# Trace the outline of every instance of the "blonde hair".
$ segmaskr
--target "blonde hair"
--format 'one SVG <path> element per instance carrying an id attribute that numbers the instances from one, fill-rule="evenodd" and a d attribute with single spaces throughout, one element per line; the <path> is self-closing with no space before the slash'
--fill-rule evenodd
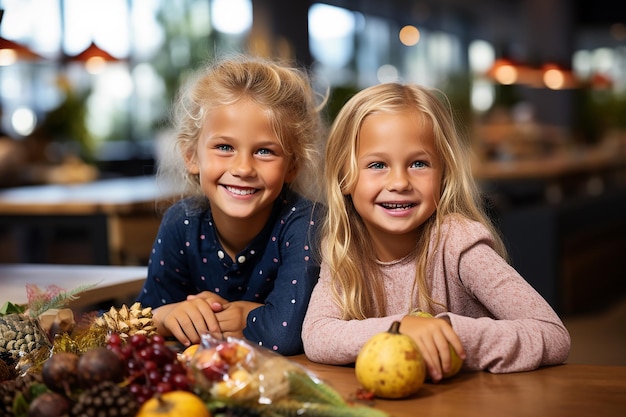
<path id="1" fill-rule="evenodd" d="M 319 200 L 321 193 L 318 178 L 322 165 L 321 156 L 325 131 L 321 111 L 326 99 L 315 93 L 306 71 L 281 62 L 263 58 L 241 55 L 230 55 L 210 63 L 203 69 L 195 73 L 179 91 L 172 115 L 175 137 L 171 145 L 175 148 L 163 152 L 163 158 L 159 166 L 158 175 L 176 181 L 185 180 L 185 185 L 180 194 L 203 195 L 198 176 L 188 173 L 184 160 L 185 155 L 195 157 L 196 148 L 206 114 L 216 107 L 235 103 L 243 99 L 250 99 L 265 108 L 276 135 L 285 153 L 298 171 L 296 178 L 289 186 L 294 191 L 313 200 Z"/>
<path id="2" fill-rule="evenodd" d="M 432 311 L 435 304 L 443 305 L 431 298 L 427 282 L 426 271 L 430 255 L 428 251 L 431 232 L 435 232 L 438 240 L 440 225 L 446 216 L 457 214 L 482 223 L 492 232 L 496 243 L 496 251 L 506 259 L 506 251 L 497 231 L 485 213 L 480 193 L 471 173 L 469 145 L 456 130 L 450 106 L 443 94 L 420 86 L 388 83 L 370 87 L 358 93 L 349 100 L 340 111 L 331 127 L 325 154 L 325 168 L 326 200 L 328 211 L 323 227 L 323 258 L 334 280 L 333 298 L 342 308 L 343 319 L 361 319 L 383 315 L 386 308 L 383 284 L 376 256 L 363 221 L 356 210 L 349 195 L 355 187 L 358 178 L 357 159 L 357 149 L 360 129 L 365 118 L 374 113 L 397 113 L 408 109 L 417 112 L 425 121 L 424 126 L 432 128 L 436 150 L 442 162 L 441 195 L 436 211 L 422 226 L 422 232 L 415 248 L 417 255 L 414 291 L 418 291 L 418 308 L 424 311 Z"/>

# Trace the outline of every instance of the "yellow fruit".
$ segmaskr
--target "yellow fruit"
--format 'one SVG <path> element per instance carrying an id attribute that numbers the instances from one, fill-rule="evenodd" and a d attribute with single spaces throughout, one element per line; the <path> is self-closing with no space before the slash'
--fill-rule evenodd
<path id="1" fill-rule="evenodd" d="M 135 417 L 177 417 L 181 416 L 190 417 L 211 417 L 211 414 L 199 396 L 187 391 L 172 391 L 153 397 L 144 403 Z"/>
<path id="2" fill-rule="evenodd" d="M 216 382 L 210 390 L 211 395 L 217 399 L 228 400 L 248 400 L 254 398 L 258 393 L 258 381 L 246 370 L 242 368 L 238 368 L 233 371 L 222 381 Z"/>
<path id="3" fill-rule="evenodd" d="M 461 369 L 463 365 L 463 360 L 461 360 L 453 346 L 449 344 L 451 359 L 451 366 L 449 371 L 443 373 L 443 379 L 451 378 L 457 374 Z"/>
<path id="4" fill-rule="evenodd" d="M 463 360 L 461 360 L 453 346 L 449 344 L 450 353 L 451 357 L 451 366 L 449 371 L 444 373 L 442 377 L 445 379 L 450 378 L 456 375 L 461 369 L 463 365 Z M 419 317 L 425 317 L 430 318 L 435 317 L 428 312 L 420 311 L 416 311 L 410 314 Z"/>
<path id="5" fill-rule="evenodd" d="M 431 314 L 430 313 L 419 310 L 413 312 L 409 315 L 411 315 L 419 317 L 433 318 L 434 316 Z"/>
<path id="6" fill-rule="evenodd" d="M 185 362 L 186 362 L 190 361 L 200 346 L 200 344 L 193 344 L 182 350 L 184 351 L 180 354 L 181 359 Z"/>
<path id="7" fill-rule="evenodd" d="M 394 399 L 406 397 L 415 393 L 422 387 L 426 374 L 425 364 L 416 342 L 410 337 L 399 332 L 400 322 L 395 321 L 387 332 L 383 332 L 373 336 L 361 349 L 356 359 L 355 368 L 356 377 L 362 387 L 372 392 L 377 397 Z"/>

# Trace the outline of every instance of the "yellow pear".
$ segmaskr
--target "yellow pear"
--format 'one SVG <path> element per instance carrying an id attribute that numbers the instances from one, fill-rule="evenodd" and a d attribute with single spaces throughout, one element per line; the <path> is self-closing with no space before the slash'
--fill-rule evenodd
<path id="1" fill-rule="evenodd" d="M 449 346 L 451 358 L 451 366 L 449 371 L 444 373 L 442 377 L 444 379 L 450 378 L 456 375 L 461 369 L 463 365 L 463 360 L 461 360 L 453 346 L 449 342 Z M 433 318 L 434 316 L 429 313 L 422 311 L 417 311 L 410 314 L 419 317 L 428 317 Z"/>
<path id="2" fill-rule="evenodd" d="M 461 369 L 463 365 L 463 361 L 458 355 L 456 351 L 453 346 L 449 344 L 450 353 L 451 357 L 451 366 L 449 371 L 443 373 L 443 379 L 451 378 L 457 374 Z"/>
<path id="3" fill-rule="evenodd" d="M 426 374 L 425 364 L 416 342 L 409 336 L 399 332 L 400 322 L 395 320 L 388 331 L 377 334 L 365 343 L 358 354 L 355 365 L 356 378 L 362 387 L 372 392 L 376 397 L 396 399 L 406 397 L 415 393 L 422 387 Z"/>

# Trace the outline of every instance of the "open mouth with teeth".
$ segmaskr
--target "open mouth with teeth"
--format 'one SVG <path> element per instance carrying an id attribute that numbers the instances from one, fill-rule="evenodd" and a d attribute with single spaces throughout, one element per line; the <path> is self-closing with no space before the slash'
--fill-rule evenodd
<path id="1" fill-rule="evenodd" d="M 238 195 L 250 195 L 256 193 L 258 190 L 255 188 L 240 188 L 228 186 L 224 186 L 230 193 Z"/>
<path id="2" fill-rule="evenodd" d="M 380 203 L 380 207 L 381 206 L 386 209 L 393 210 L 399 210 L 408 209 L 413 207 L 417 205 L 414 203 Z"/>

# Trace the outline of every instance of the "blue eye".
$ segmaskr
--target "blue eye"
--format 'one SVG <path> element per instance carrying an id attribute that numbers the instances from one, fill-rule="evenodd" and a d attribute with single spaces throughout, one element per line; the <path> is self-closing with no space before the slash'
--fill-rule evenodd
<path id="1" fill-rule="evenodd" d="M 257 154 L 264 155 L 271 155 L 274 153 L 270 149 L 264 148 L 257 150 Z"/>
<path id="2" fill-rule="evenodd" d="M 216 149 L 224 152 L 228 152 L 233 150 L 233 147 L 229 145 L 224 144 L 220 144 L 215 146 Z"/>
<path id="3" fill-rule="evenodd" d="M 426 162 L 422 161 L 415 161 L 411 164 L 411 168 L 424 168 L 428 166 L 428 165 Z"/>
<path id="4" fill-rule="evenodd" d="M 383 169 L 387 166 L 384 163 L 380 162 L 373 162 L 368 165 L 367 168 L 374 169 Z"/>

